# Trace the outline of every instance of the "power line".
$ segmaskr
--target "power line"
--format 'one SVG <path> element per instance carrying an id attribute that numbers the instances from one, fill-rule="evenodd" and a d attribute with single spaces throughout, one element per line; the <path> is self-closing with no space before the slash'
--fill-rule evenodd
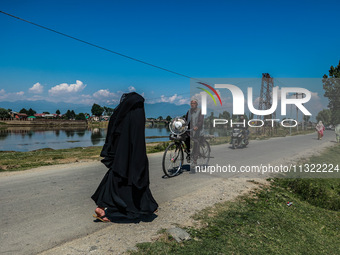
<path id="1" fill-rule="evenodd" d="M 0 10 L 0 13 L 4 14 L 11 17 L 30 24 L 38 27 L 58 34 L 69 38 L 80 42 L 100 49 L 109 52 L 129 59 L 149 66 L 174 74 L 187 78 L 192 79 L 195 79 L 191 77 L 165 68 L 161 67 L 144 61 L 115 51 L 106 48 L 93 43 L 88 42 L 84 40 L 69 35 L 55 30 L 44 26 L 24 19 Z"/>

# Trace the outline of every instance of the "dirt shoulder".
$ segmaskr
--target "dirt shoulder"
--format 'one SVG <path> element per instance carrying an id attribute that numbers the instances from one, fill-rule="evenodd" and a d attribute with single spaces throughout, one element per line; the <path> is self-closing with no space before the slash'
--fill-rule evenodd
<path id="1" fill-rule="evenodd" d="M 228 179 L 216 178 L 211 183 L 200 190 L 193 193 L 186 194 L 171 201 L 166 202 L 160 205 L 156 218 L 151 222 L 127 223 L 98 223 L 103 225 L 103 229 L 95 233 L 82 238 L 76 239 L 41 253 L 43 255 L 82 254 L 123 254 L 130 250 L 134 250 L 137 243 L 148 242 L 155 240 L 160 236 L 158 231 L 177 226 L 191 226 L 199 223 L 192 219 L 192 216 L 205 208 L 220 202 L 230 201 L 243 194 L 248 192 L 258 186 L 246 179 Z M 257 181 L 264 183 L 266 181 L 262 179 Z"/>

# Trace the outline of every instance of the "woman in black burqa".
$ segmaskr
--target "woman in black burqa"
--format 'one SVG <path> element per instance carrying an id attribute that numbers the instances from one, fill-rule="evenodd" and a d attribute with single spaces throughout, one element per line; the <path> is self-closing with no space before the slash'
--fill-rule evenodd
<path id="1" fill-rule="evenodd" d="M 135 92 L 124 94 L 123 95 L 119 104 L 110 119 L 105 143 L 101 152 L 102 163 L 109 168 L 99 186 L 91 198 L 94 200 L 98 207 L 96 208 L 94 217 L 102 221 L 110 221 L 110 217 L 126 217 L 131 219 L 139 217 L 146 214 L 152 214 L 157 210 L 158 204 L 154 199 L 149 188 L 149 176 L 148 159 L 146 154 L 145 135 L 145 121 L 144 98 Z"/>

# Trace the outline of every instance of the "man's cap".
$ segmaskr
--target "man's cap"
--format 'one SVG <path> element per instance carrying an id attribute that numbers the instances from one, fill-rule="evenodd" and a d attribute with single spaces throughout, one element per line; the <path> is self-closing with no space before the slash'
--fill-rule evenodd
<path id="1" fill-rule="evenodd" d="M 196 97 L 192 97 L 191 100 L 191 102 L 194 101 L 197 103 L 198 103 L 198 99 Z"/>

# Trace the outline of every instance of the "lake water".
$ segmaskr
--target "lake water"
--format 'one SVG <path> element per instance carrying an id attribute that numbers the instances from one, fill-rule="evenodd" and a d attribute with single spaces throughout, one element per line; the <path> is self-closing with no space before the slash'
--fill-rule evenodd
<path id="1" fill-rule="evenodd" d="M 77 147 L 100 146 L 104 145 L 107 129 L 96 128 L 78 129 L 73 128 L 71 129 L 67 128 L 55 129 L 37 128 L 11 127 L 4 130 L 0 130 L 0 151 L 22 151 L 20 152 L 36 150 L 44 148 L 59 149 L 63 149 Z M 168 137 L 170 132 L 166 127 L 162 126 L 152 128 L 148 127 L 145 129 L 146 141 L 147 142 L 168 141 Z M 166 136 L 161 138 L 147 138 L 153 136 Z"/>

